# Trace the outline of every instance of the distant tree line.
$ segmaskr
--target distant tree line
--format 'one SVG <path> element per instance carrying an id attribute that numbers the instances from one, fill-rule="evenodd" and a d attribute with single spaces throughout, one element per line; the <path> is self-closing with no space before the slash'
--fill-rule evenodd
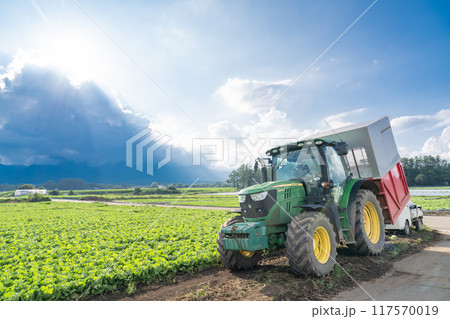
<path id="1" fill-rule="evenodd" d="M 432 157 L 434 156 L 417 156 L 413 158 L 402 158 L 402 164 L 409 187 L 410 186 L 448 186 L 450 183 L 450 165 L 447 161 L 440 158 L 440 156 Z"/>
<path id="2" fill-rule="evenodd" d="M 229 174 L 229 178 L 226 182 L 230 184 L 237 189 L 241 189 L 253 185 L 257 183 L 261 183 L 260 171 L 258 170 L 255 172 L 252 167 L 248 164 L 242 164 L 240 167 L 234 170 Z"/>
<path id="3" fill-rule="evenodd" d="M 410 158 L 402 158 L 401 162 L 404 170 L 408 185 L 411 186 L 446 186 L 450 185 L 450 164 L 439 156 L 435 157 L 431 156 L 418 157 Z M 234 170 L 229 174 L 229 178 L 227 182 L 237 189 L 241 189 L 256 184 L 254 180 L 260 183 L 260 171 L 254 172 L 251 166 L 247 164 L 243 164 L 238 168 Z"/>
<path id="4" fill-rule="evenodd" d="M 0 192 L 7 191 L 11 191 L 19 189 L 32 189 L 61 190 L 87 190 L 110 189 L 127 189 L 136 187 L 125 183 L 113 184 L 106 184 L 93 182 L 89 183 L 82 179 L 74 178 L 70 178 L 66 179 L 61 179 L 57 182 L 51 180 L 39 185 L 27 184 L 11 185 L 6 183 L 0 184 Z M 205 187 L 230 187 L 230 183 L 224 182 L 202 183 L 197 183 L 193 185 L 181 183 L 166 183 L 158 184 L 157 182 L 153 182 L 149 185 L 139 185 L 144 188 L 158 188 L 161 186 L 168 187 L 173 186 L 177 188 L 186 188 L 190 186 L 194 188 Z"/>
<path id="5" fill-rule="evenodd" d="M 82 179 L 74 178 L 69 178 L 67 179 L 61 179 L 57 182 L 51 180 L 44 183 L 40 185 L 26 184 L 12 185 L 5 183 L 0 185 L 0 191 L 9 191 L 19 189 L 40 189 L 53 190 L 57 189 L 62 190 L 79 190 L 102 189 L 124 189 L 132 187 L 127 183 L 111 184 L 105 184 L 92 182 L 91 184 L 87 182 Z"/>

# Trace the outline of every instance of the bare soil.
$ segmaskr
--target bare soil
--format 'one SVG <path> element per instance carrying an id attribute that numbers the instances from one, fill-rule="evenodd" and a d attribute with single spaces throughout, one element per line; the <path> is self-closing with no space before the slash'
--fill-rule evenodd
<path id="1" fill-rule="evenodd" d="M 93 196 L 91 197 L 96 197 L 105 200 L 91 199 L 85 199 L 92 196 L 87 196 L 81 199 L 72 199 L 56 198 L 52 198 L 52 201 L 57 202 L 83 203 L 103 202 L 105 204 L 117 206 L 148 206 L 181 208 L 194 209 L 220 210 L 224 210 L 231 211 L 236 210 L 236 208 L 226 207 L 201 206 L 179 205 L 174 205 L 163 203 L 143 203 L 127 202 L 117 201 L 105 199 L 102 197 Z"/>
<path id="2" fill-rule="evenodd" d="M 424 215 L 433 216 L 445 216 L 450 215 L 450 210 L 446 209 L 442 209 L 440 210 L 430 210 L 424 211 Z"/>
<path id="3" fill-rule="evenodd" d="M 80 200 L 85 201 L 91 201 L 104 202 L 109 201 L 109 200 L 103 197 L 95 196 L 87 196 L 80 198 Z"/>
<path id="4" fill-rule="evenodd" d="M 420 232 L 412 231 L 410 237 L 405 237 L 395 232 L 387 233 L 385 249 L 380 256 L 358 256 L 353 254 L 346 248 L 338 249 L 337 263 L 343 268 L 336 266 L 334 271 L 328 276 L 320 278 L 298 276 L 293 273 L 289 266 L 283 250 L 268 254 L 254 270 L 233 272 L 220 265 L 204 270 L 192 273 L 175 275 L 147 285 L 140 285 L 93 298 L 95 300 L 258 300 L 329 300 L 340 292 L 357 286 L 357 282 L 374 280 L 383 276 L 392 268 L 394 262 L 412 254 L 420 251 L 441 238 L 441 235 L 434 231 L 425 230 Z"/>

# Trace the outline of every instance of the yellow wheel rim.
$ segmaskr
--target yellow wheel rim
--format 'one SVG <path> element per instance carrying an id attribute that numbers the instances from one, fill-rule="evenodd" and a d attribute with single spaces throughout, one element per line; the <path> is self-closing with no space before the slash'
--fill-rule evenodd
<path id="1" fill-rule="evenodd" d="M 316 258 L 321 264 L 325 264 L 328 260 L 330 256 L 331 250 L 331 241 L 329 235 L 327 231 L 324 227 L 320 226 L 315 230 L 313 238 L 313 243 L 314 253 Z"/>
<path id="2" fill-rule="evenodd" d="M 250 258 L 254 256 L 255 252 L 253 251 L 240 251 L 240 254 L 245 258 Z"/>
<path id="3" fill-rule="evenodd" d="M 379 218 L 378 213 L 373 203 L 369 202 L 367 202 L 364 207 L 363 214 L 363 218 L 365 231 L 367 236 L 371 243 L 375 244 L 379 241 L 380 235 L 380 222 Z"/>

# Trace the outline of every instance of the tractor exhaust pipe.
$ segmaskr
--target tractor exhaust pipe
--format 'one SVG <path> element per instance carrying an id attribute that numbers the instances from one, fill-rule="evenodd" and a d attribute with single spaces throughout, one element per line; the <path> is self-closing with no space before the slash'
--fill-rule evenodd
<path id="1" fill-rule="evenodd" d="M 254 171 L 255 173 L 258 169 L 258 164 L 262 165 L 261 166 L 261 171 L 260 169 L 261 175 L 261 182 L 264 183 L 268 181 L 267 172 L 267 168 L 265 163 L 263 159 L 259 157 L 255 160 Z"/>

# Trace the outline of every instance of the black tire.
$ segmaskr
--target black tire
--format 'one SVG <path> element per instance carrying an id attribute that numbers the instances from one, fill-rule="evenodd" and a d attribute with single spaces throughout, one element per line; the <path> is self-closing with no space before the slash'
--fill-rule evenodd
<path id="1" fill-rule="evenodd" d="M 223 242 L 223 236 L 219 230 L 217 241 L 217 249 L 219 253 L 219 257 L 223 264 L 228 268 L 233 271 L 238 270 L 245 270 L 250 269 L 255 267 L 262 256 L 261 251 L 257 251 L 250 257 L 244 257 L 240 251 L 228 250 L 224 249 Z M 240 223 L 244 222 L 242 216 L 236 216 L 224 222 L 226 223 L 221 227 L 223 228 L 236 223 Z"/>
<path id="2" fill-rule="evenodd" d="M 423 222 L 421 218 L 418 219 L 413 223 L 415 227 L 416 232 L 417 231 L 421 231 L 423 228 Z"/>
<path id="3" fill-rule="evenodd" d="M 403 233 L 405 236 L 409 236 L 410 234 L 410 225 L 408 220 L 406 220 L 405 223 L 404 230 L 403 228 Z"/>
<path id="4" fill-rule="evenodd" d="M 359 189 L 354 202 L 349 207 L 354 210 L 350 214 L 354 214 L 355 222 L 355 244 L 351 245 L 348 245 L 351 250 L 356 253 L 362 255 L 379 255 L 384 247 L 385 239 L 385 230 L 384 219 L 381 207 L 374 193 L 371 190 Z M 366 231 L 364 221 L 364 209 L 366 205 L 374 207 L 376 211 L 376 215 L 378 216 L 378 221 L 379 231 L 378 238 L 373 238 L 374 234 L 367 234 Z"/>
<path id="5" fill-rule="evenodd" d="M 326 276 L 332 271 L 335 264 L 336 254 L 336 246 L 335 233 L 328 217 L 321 213 L 308 211 L 296 215 L 289 225 L 286 234 L 286 255 L 289 261 L 289 265 L 296 274 L 301 275 Z M 324 246 L 329 244 L 329 253 L 324 252 L 325 260 L 319 261 L 315 252 L 314 235 L 319 230 L 323 232 L 323 228 L 326 231 L 329 241 L 324 241 Z M 323 245 L 319 244 L 319 251 Z"/>

